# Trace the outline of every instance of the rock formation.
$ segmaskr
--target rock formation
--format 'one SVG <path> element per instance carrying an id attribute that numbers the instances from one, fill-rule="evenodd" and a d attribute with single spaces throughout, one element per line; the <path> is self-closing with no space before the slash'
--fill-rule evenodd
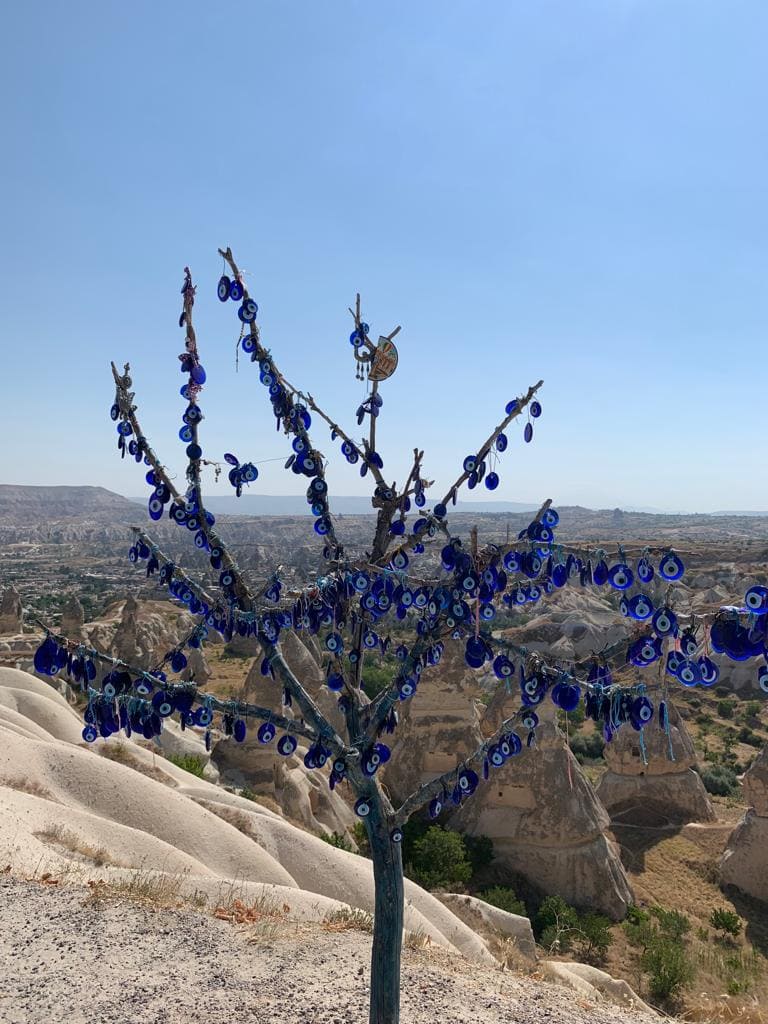
<path id="1" fill-rule="evenodd" d="M 451 826 L 469 834 L 490 836 L 494 845 L 494 866 L 519 875 L 544 893 L 561 895 L 568 903 L 597 910 L 614 919 L 621 919 L 634 898 L 615 843 L 606 835 L 610 821 L 594 790 L 566 744 L 556 724 L 554 706 L 548 702 L 537 709 L 540 720 L 534 745 L 492 772 L 488 783 L 450 817 Z"/>
<path id="2" fill-rule="evenodd" d="M 642 737 L 647 763 L 644 762 L 640 734 L 629 726 L 622 727 L 605 747 L 604 754 L 608 767 L 598 786 L 597 794 L 614 822 L 632 825 L 654 825 L 714 820 L 715 813 L 700 777 L 693 769 L 696 763 L 695 749 L 681 717 L 672 704 L 668 703 L 670 726 L 669 735 L 660 727 L 657 715 L 643 731 Z"/>
<path id="3" fill-rule="evenodd" d="M 23 632 L 23 609 L 20 595 L 16 588 L 12 585 L 4 591 L 0 605 L 0 635 L 16 635 Z"/>
<path id="4" fill-rule="evenodd" d="M 449 816 L 448 825 L 463 832 L 488 835 L 494 843 L 495 868 L 521 876 L 545 893 L 562 895 L 569 903 L 593 907 L 620 919 L 633 897 L 615 845 L 604 833 L 609 828 L 609 818 L 556 726 L 553 705 L 548 701 L 538 712 L 542 722 L 537 732 L 537 745 L 498 768 L 467 803 Z M 404 719 L 397 731 L 393 754 L 384 774 L 384 782 L 398 802 L 417 786 L 454 766 L 496 728 L 517 702 L 501 688 L 481 719 L 482 705 L 474 699 L 481 693 L 476 674 L 466 667 L 460 647 L 448 645 L 440 665 L 423 674 L 416 696 L 406 705 Z"/>
<path id="5" fill-rule="evenodd" d="M 90 643 L 95 647 L 140 668 L 149 668 L 158 662 L 183 639 L 190 633 L 196 623 L 191 615 L 165 602 L 139 601 L 132 595 L 123 602 L 119 602 L 111 607 L 103 618 L 85 627 Z M 184 651 L 189 657 L 189 648 Z"/>
<path id="6" fill-rule="evenodd" d="M 73 640 L 84 640 L 85 636 L 83 628 L 85 620 L 84 615 L 84 610 L 78 598 L 75 594 L 71 594 L 68 598 L 62 610 L 61 620 L 59 629 L 61 633 Z"/>
<path id="7" fill-rule="evenodd" d="M 202 649 L 198 648 L 191 648 L 187 647 L 184 652 L 187 658 L 187 667 L 180 673 L 180 678 L 184 680 L 192 680 L 200 687 L 204 687 L 211 677 L 212 673 L 209 667 Z"/>
<path id="8" fill-rule="evenodd" d="M 730 837 L 720 864 L 721 885 L 731 886 L 750 896 L 768 903 L 768 873 L 766 869 L 766 849 L 768 845 L 768 747 L 764 747 L 743 779 L 744 794 L 750 806 Z"/>

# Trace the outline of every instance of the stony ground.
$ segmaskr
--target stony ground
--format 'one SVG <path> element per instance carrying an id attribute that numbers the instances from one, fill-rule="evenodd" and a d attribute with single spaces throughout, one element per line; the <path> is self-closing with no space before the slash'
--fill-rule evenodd
<path id="1" fill-rule="evenodd" d="M 55 888 L 2 876 L 0 882 L 0 1021 L 7 1024 L 213 1024 L 228 1022 L 312 1024 L 366 1024 L 369 976 L 370 935 L 356 930 L 330 932 L 319 926 L 294 925 L 289 922 L 239 927 L 194 910 L 168 910 L 112 899 L 93 901 L 82 887 Z M 649 1020 L 605 1004 L 590 1004 L 568 990 L 529 977 L 487 968 L 433 949 L 407 950 L 404 957 L 402 1024 L 491 1024 L 513 1020 L 518 1024 L 619 1024 Z"/>

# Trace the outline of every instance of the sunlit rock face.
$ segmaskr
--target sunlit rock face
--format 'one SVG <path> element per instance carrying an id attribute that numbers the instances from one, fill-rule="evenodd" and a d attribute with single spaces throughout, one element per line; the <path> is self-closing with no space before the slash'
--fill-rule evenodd
<path id="1" fill-rule="evenodd" d="M 734 887 L 748 895 L 768 903 L 768 877 L 766 851 L 768 847 L 768 747 L 764 747 L 744 777 L 743 784 L 745 797 L 751 805 L 730 836 L 720 864 L 721 885 Z"/>
<path id="2" fill-rule="evenodd" d="M 600 781 L 597 794 L 614 822 L 629 825 L 660 825 L 714 820 L 715 813 L 700 777 L 693 769 L 696 763 L 696 753 L 684 722 L 672 704 L 668 702 L 669 732 L 660 727 L 657 716 L 639 733 L 627 724 L 618 730 L 603 752 L 609 769 Z"/>
<path id="3" fill-rule="evenodd" d="M 525 877 L 533 885 L 547 894 L 558 893 L 571 903 L 597 908 L 614 918 L 622 917 L 633 896 L 614 843 L 604 834 L 610 822 L 592 787 L 565 744 L 562 734 L 555 725 L 554 707 L 549 701 L 539 710 L 540 722 L 535 747 L 508 761 L 502 768 L 492 771 L 490 777 L 463 806 L 448 815 L 448 825 L 466 833 L 489 836 L 494 843 L 495 868 Z M 416 696 L 404 706 L 403 720 L 397 730 L 392 757 L 383 776 L 386 786 L 398 803 L 418 786 L 457 765 L 488 736 L 517 705 L 517 697 L 500 690 L 487 709 L 476 699 L 482 694 L 478 675 L 466 667 L 460 645 L 448 645 L 440 665 L 423 674 Z"/>
<path id="4" fill-rule="evenodd" d="M 22 632 L 23 614 L 21 597 L 16 587 L 12 586 L 4 590 L 0 604 L 0 635 L 13 636 Z"/>

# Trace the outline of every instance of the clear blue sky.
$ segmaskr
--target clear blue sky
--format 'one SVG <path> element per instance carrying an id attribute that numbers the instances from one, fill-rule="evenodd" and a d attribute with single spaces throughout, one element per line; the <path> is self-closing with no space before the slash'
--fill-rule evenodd
<path id="1" fill-rule="evenodd" d="M 183 266 L 189 263 L 198 284 L 197 331 L 210 382 L 203 394 L 205 454 L 264 460 L 288 452 L 251 365 L 235 370 L 236 308 L 217 302 L 218 245 L 232 245 L 258 302 L 263 335 L 290 380 L 308 387 L 350 425 L 360 396 L 351 355 L 347 306 L 359 289 L 374 334 L 402 323 L 400 370 L 386 387 L 379 430 L 387 477 L 399 477 L 415 443 L 426 448 L 426 471 L 443 483 L 501 416 L 506 401 L 543 376 L 543 414 L 530 447 L 513 431 L 495 498 L 696 510 L 768 508 L 765 446 L 768 316 L 768 95 L 765 56 L 768 8 L 763 0 L 587 0 L 468 2 L 126 3 L 6 4 L 0 47 L 0 291 L 0 482 L 33 484 L 98 483 L 127 495 L 145 492 L 141 471 L 115 451 L 109 359 L 131 361 L 145 429 L 166 463 L 182 468 L 178 314 Z M 298 480 L 269 463 L 256 486 L 264 493 L 296 493 Z M 330 476 L 338 493 L 365 493 L 356 471 L 340 463 Z"/>

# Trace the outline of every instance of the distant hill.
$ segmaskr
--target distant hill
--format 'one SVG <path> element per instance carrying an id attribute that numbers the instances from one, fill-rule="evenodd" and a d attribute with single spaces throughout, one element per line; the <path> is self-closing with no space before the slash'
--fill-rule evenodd
<path id="1" fill-rule="evenodd" d="M 0 520 L 5 524 L 13 524 L 68 519 L 110 518 L 115 522 L 136 522 L 135 504 L 123 496 L 101 487 L 83 486 L 35 486 L 0 484 Z"/>
<path id="2" fill-rule="evenodd" d="M 205 495 L 205 506 L 216 515 L 249 516 L 282 516 L 311 515 L 310 510 L 304 495 L 278 495 L 244 494 L 239 499 L 233 495 L 221 496 Z M 537 511 L 539 504 L 502 501 L 458 501 L 456 508 L 458 512 L 481 512 L 489 514 L 518 513 Z M 338 515 L 366 515 L 374 512 L 369 498 L 361 496 L 333 496 L 331 500 L 332 511 Z M 146 506 L 146 497 L 130 499 Z"/>

